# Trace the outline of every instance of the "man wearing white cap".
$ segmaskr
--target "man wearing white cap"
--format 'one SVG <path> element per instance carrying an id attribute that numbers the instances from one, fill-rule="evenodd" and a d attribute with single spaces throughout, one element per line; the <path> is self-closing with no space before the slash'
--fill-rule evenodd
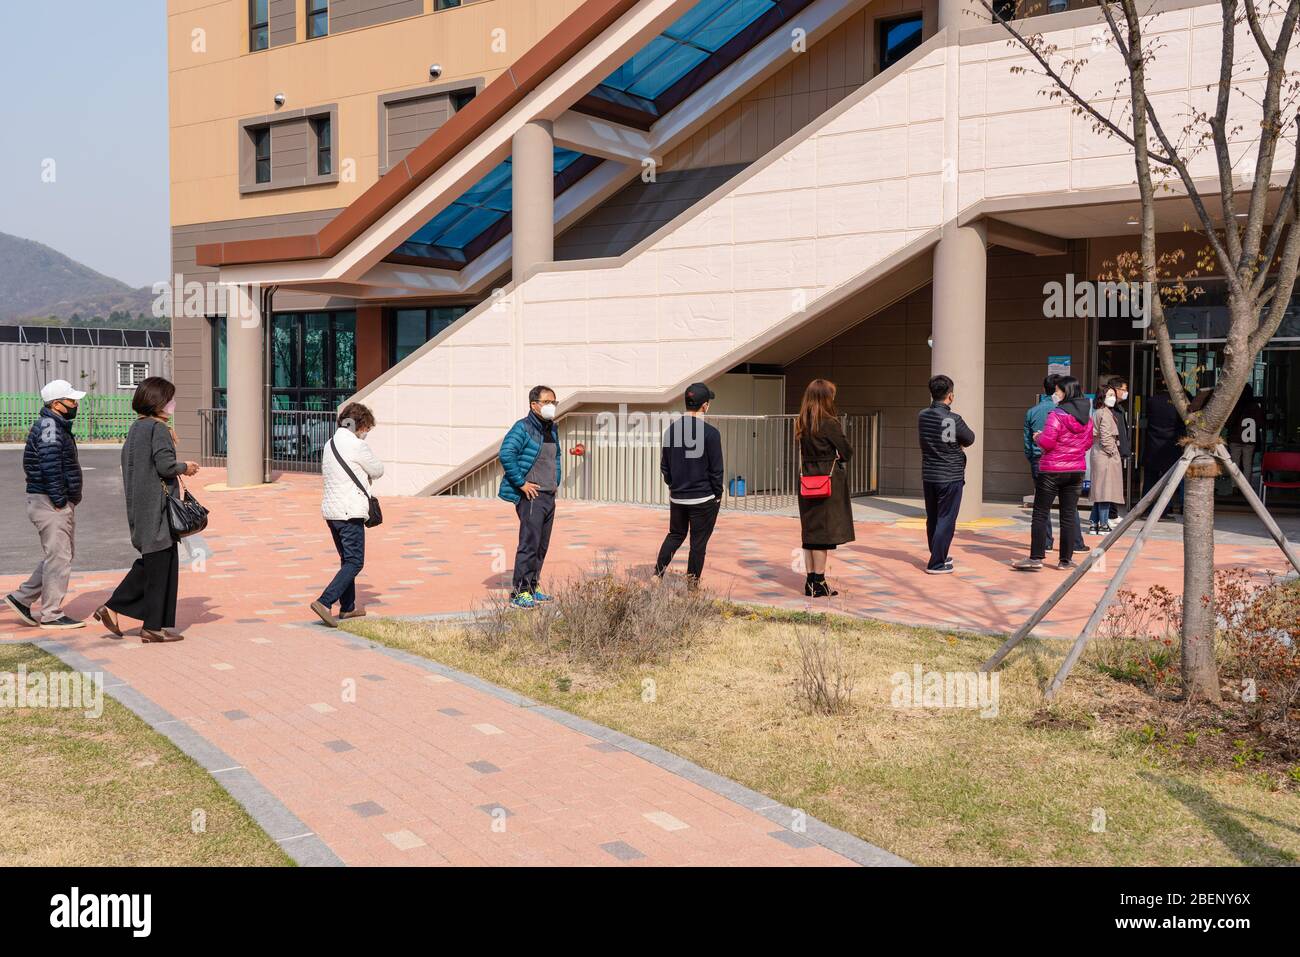
<path id="1" fill-rule="evenodd" d="M 41 390 L 43 407 L 28 435 L 23 460 L 26 475 L 27 513 L 40 538 L 45 557 L 26 582 L 5 598 L 5 603 L 27 624 L 50 630 L 64 630 L 84 627 L 84 623 L 65 615 L 62 608 L 69 584 L 74 554 L 74 511 L 82 496 L 82 475 L 71 424 L 84 393 L 75 389 L 66 380 L 54 380 Z M 31 607 L 39 597 L 41 608 L 34 613 Z"/>

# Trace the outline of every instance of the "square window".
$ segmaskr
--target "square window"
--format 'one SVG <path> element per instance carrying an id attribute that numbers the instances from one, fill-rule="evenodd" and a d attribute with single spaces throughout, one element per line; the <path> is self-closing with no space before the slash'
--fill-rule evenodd
<path id="1" fill-rule="evenodd" d="M 117 366 L 117 385 L 119 389 L 134 389 L 149 376 L 149 366 L 148 362 L 118 361 Z"/>
<path id="2" fill-rule="evenodd" d="M 884 21 L 879 24 L 878 57 L 878 72 L 883 72 L 921 45 L 923 34 L 923 20 L 920 12 L 908 16 Z"/>

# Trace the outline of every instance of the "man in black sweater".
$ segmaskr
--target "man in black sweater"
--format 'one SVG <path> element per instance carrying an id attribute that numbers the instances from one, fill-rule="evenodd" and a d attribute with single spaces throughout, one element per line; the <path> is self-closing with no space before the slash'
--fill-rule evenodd
<path id="1" fill-rule="evenodd" d="M 686 414 L 672 423 L 662 438 L 661 473 L 670 490 L 670 528 L 658 555 L 655 574 L 661 577 L 689 533 L 690 543 L 687 571 L 688 587 L 697 587 L 703 569 L 708 542 L 713 532 L 721 504 L 724 470 L 720 431 L 703 420 L 714 394 L 705 383 L 695 383 L 685 391 Z"/>
<path id="2" fill-rule="evenodd" d="M 926 574 L 949 574 L 953 572 L 953 563 L 948 554 L 954 534 L 963 492 L 966 463 L 965 449 L 975 442 L 975 434 L 959 415 L 951 407 L 954 397 L 954 384 L 952 379 L 944 375 L 936 375 L 929 381 L 932 404 L 918 414 L 918 427 L 922 458 L 922 475 L 927 517 L 927 539 L 930 551 Z"/>

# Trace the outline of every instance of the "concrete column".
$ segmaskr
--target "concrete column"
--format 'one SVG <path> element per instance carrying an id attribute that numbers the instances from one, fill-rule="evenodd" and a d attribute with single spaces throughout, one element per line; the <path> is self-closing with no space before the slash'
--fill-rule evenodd
<path id="1" fill-rule="evenodd" d="M 263 483 L 264 432 L 266 416 L 263 397 L 263 357 L 265 322 L 261 312 L 260 288 L 242 285 L 232 288 L 227 320 L 227 485 L 232 488 L 256 485 Z"/>
<path id="2" fill-rule="evenodd" d="M 967 450 L 966 484 L 959 520 L 970 521 L 982 514 L 984 455 L 987 439 L 985 427 L 986 284 L 987 276 L 986 233 L 982 224 L 962 227 L 950 222 L 935 250 L 933 260 L 932 331 L 932 375 L 944 374 L 954 379 L 955 407 L 975 433 L 977 442 Z"/>
<path id="3" fill-rule="evenodd" d="M 523 126 L 513 137 L 513 214 L 512 233 L 513 255 L 513 276 L 516 282 L 521 281 L 529 269 L 554 260 L 554 143 L 552 123 L 548 121 L 531 121 Z"/>
<path id="4" fill-rule="evenodd" d="M 993 21 L 992 16 L 978 0 L 938 0 L 937 11 L 937 29 L 948 27 L 955 32 L 980 26 L 990 25 Z"/>

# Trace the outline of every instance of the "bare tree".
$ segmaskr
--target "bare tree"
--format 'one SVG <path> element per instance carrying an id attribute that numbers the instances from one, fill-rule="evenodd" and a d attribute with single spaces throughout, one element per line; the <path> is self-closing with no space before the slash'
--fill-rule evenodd
<path id="1" fill-rule="evenodd" d="M 1139 11 L 1137 0 L 1098 3 L 1105 27 L 1099 53 L 1121 58 L 1124 77 L 1109 96 L 1079 89 L 1088 59 L 1060 49 L 1009 18 L 1009 4 L 980 2 L 1037 64 L 1036 70 L 1013 66 L 1013 71 L 1036 73 L 1051 81 L 1046 94 L 1091 121 L 1094 131 L 1119 139 L 1132 150 L 1140 201 L 1140 249 L 1135 272 L 1151 295 L 1150 314 L 1161 369 L 1174 406 L 1187 424 L 1189 444 L 1203 450 L 1187 473 L 1184 503 L 1184 578 L 1181 641 L 1183 685 L 1188 698 L 1219 700 L 1220 690 L 1214 651 L 1214 481 L 1219 469 L 1207 452 L 1215 447 L 1261 351 L 1278 330 L 1290 301 L 1300 260 L 1300 229 L 1289 228 L 1300 212 L 1296 166 L 1297 76 L 1287 68 L 1300 14 L 1300 0 L 1220 0 L 1222 23 L 1217 95 L 1212 113 L 1192 107 L 1175 119 L 1161 115 L 1147 94 L 1147 76 L 1161 45 L 1145 32 L 1159 13 Z M 1196 410 L 1179 375 L 1165 315 L 1169 258 L 1157 250 L 1156 205 L 1161 194 L 1189 201 L 1195 216 L 1192 226 L 1206 241 L 1198 268 L 1224 276 L 1228 318 L 1224 363 L 1209 401 Z M 1218 174 L 1198 181 L 1191 172 L 1193 158 L 1210 153 Z M 1107 106 L 1107 100 L 1124 104 L 1118 112 Z"/>

